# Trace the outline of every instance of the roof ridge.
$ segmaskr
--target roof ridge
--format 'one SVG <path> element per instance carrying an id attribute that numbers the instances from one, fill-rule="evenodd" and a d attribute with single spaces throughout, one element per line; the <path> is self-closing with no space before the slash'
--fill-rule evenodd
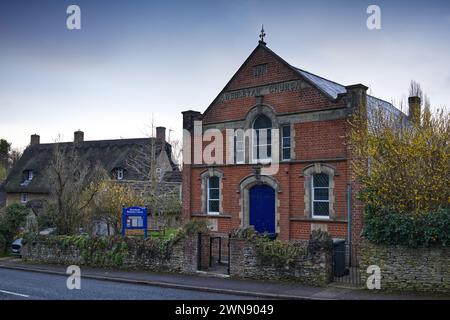
<path id="1" fill-rule="evenodd" d="M 104 142 L 121 142 L 141 140 L 144 141 L 142 140 L 156 139 L 156 137 L 148 137 L 146 138 L 132 138 L 118 139 L 114 139 L 94 140 L 87 140 L 79 142 L 76 143 L 80 144 L 85 143 Z M 73 144 L 76 142 L 72 141 L 66 141 L 64 142 L 59 142 L 45 143 L 41 143 L 36 146 L 56 145 L 59 144 L 59 145 L 66 144 Z"/>

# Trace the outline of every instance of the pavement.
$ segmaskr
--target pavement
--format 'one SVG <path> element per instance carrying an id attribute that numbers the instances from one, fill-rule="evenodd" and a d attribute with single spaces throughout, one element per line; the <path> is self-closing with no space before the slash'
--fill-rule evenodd
<path id="1" fill-rule="evenodd" d="M 168 273 L 156 273 L 137 271 L 109 270 L 97 268 L 81 267 L 81 275 L 82 281 L 88 280 L 97 280 L 122 284 L 145 286 L 156 288 L 162 288 L 184 291 L 180 295 L 186 297 L 181 299 L 196 299 L 198 292 L 202 293 L 202 299 L 209 297 L 213 299 L 223 299 L 244 298 L 306 300 L 421 300 L 440 299 L 449 300 L 450 296 L 429 296 L 404 292 L 394 293 L 388 293 L 384 291 L 353 288 L 337 287 L 333 285 L 325 287 L 312 287 L 295 283 L 247 280 L 222 277 L 201 272 L 194 275 L 187 275 Z M 4 272 L 5 270 L 37 273 L 51 275 L 63 276 L 67 278 L 66 270 L 67 266 L 57 265 L 34 264 L 10 257 L 8 258 L 0 258 L 0 271 Z M 0 280 L 0 291 L 2 284 L 4 280 Z M 183 295 L 190 290 L 190 295 Z M 162 295 L 161 299 L 169 298 Z M 0 279 L 7 279 L 1 276 Z"/>

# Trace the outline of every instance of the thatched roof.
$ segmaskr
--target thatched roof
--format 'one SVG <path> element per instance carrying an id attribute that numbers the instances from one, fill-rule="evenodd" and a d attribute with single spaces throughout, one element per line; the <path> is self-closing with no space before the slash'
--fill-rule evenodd
<path id="1" fill-rule="evenodd" d="M 93 163 L 99 163 L 108 173 L 112 173 L 116 168 L 122 168 L 126 171 L 124 180 L 145 180 L 146 178 L 128 165 L 128 158 L 154 149 L 156 158 L 159 155 L 162 149 L 167 153 L 172 167 L 174 171 L 179 171 L 172 159 L 171 145 L 166 142 L 162 142 L 155 138 L 141 138 L 135 139 L 105 140 L 91 141 L 43 144 L 32 145 L 27 148 L 20 159 L 11 171 L 6 180 L 3 187 L 4 191 L 11 193 L 27 192 L 34 193 L 49 193 L 49 182 L 46 176 L 46 172 L 52 160 L 57 145 L 61 148 L 70 147 L 75 147 L 82 161 Z M 30 170 L 33 170 L 33 179 L 24 185 L 24 173 Z"/>

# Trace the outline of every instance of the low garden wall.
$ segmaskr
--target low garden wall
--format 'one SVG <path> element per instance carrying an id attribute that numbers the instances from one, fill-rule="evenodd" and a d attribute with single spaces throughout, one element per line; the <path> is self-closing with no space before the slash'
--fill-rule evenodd
<path id="1" fill-rule="evenodd" d="M 264 240 L 230 238 L 230 275 L 234 277 L 254 279 L 292 281 L 316 286 L 325 285 L 331 281 L 332 275 L 332 244 L 331 240 L 318 240 L 285 242 L 277 241 L 262 241 Z"/>
<path id="2" fill-rule="evenodd" d="M 48 237 L 40 237 L 26 241 L 22 249 L 22 256 L 25 261 L 53 264 L 76 265 L 85 265 L 95 267 L 117 268 L 172 272 L 190 273 L 196 271 L 197 267 L 196 263 L 197 247 L 196 237 L 190 236 L 175 241 L 171 240 L 153 239 L 146 240 L 137 238 L 97 237 L 88 238 L 80 236 L 50 236 Z"/>
<path id="3" fill-rule="evenodd" d="M 22 256 L 25 261 L 54 264 L 89 266 L 94 267 L 145 270 L 161 272 L 193 273 L 199 270 L 199 262 L 201 270 L 207 270 L 209 266 L 210 241 L 209 234 L 188 233 L 177 239 L 153 239 L 109 237 L 59 236 L 38 237 L 26 240 L 22 249 Z M 314 240 L 289 242 L 273 241 L 255 235 L 254 231 L 250 231 L 250 236 L 232 236 L 229 240 L 230 275 L 233 277 L 266 280 L 283 280 L 294 281 L 312 285 L 323 285 L 329 283 L 331 279 L 331 241 Z M 200 238 L 203 244 L 199 253 L 199 245 Z"/>
<path id="4" fill-rule="evenodd" d="M 450 294 L 450 247 L 424 247 L 410 248 L 397 245 L 376 245 L 364 240 L 360 245 L 360 266 L 366 271 L 368 266 L 373 265 L 379 266 L 381 271 L 381 289 L 407 291 L 422 291 Z M 362 271 L 365 282 L 369 275 Z"/>

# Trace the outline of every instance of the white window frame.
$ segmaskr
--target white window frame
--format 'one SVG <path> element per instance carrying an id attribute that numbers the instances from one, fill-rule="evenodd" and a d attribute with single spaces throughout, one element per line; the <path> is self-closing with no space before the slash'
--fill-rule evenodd
<path id="1" fill-rule="evenodd" d="M 245 162 L 245 134 L 243 130 L 238 130 L 235 132 L 234 139 L 234 148 L 235 164 L 244 164 Z"/>
<path id="2" fill-rule="evenodd" d="M 317 187 L 317 189 L 327 189 L 328 191 L 328 200 L 315 200 L 315 194 L 314 189 L 315 191 L 314 182 L 314 178 L 316 174 L 311 175 L 311 217 L 314 219 L 320 219 L 329 220 L 330 218 L 330 210 L 329 208 L 328 210 L 328 216 L 320 215 L 315 215 L 314 210 L 314 202 L 324 202 L 328 203 L 328 209 L 330 204 L 330 179 L 328 176 L 328 187 Z"/>
<path id="3" fill-rule="evenodd" d="M 118 168 L 117 171 L 117 180 L 123 180 L 124 176 L 124 169 L 122 168 Z"/>
<path id="4" fill-rule="evenodd" d="M 291 126 L 289 125 L 285 125 L 281 127 L 281 155 L 282 161 L 286 161 L 291 160 Z M 288 158 L 284 158 L 284 151 L 285 149 L 289 149 L 289 156 Z M 289 130 L 289 136 L 287 137 L 284 136 L 284 128 L 288 128 Z M 285 139 L 289 140 L 289 147 L 285 147 L 284 144 Z"/>
<path id="5" fill-rule="evenodd" d="M 27 203 L 28 201 L 28 193 L 21 193 L 20 195 L 20 199 L 21 203 Z"/>
<path id="6" fill-rule="evenodd" d="M 214 176 L 212 176 L 207 178 L 207 214 L 212 215 L 219 215 L 220 213 L 220 177 Z M 218 190 L 218 196 L 217 200 L 216 198 L 211 199 L 210 196 L 210 179 L 213 178 L 217 178 L 219 181 L 219 187 L 217 188 L 213 188 L 211 189 Z M 219 211 L 215 212 L 216 211 L 210 211 L 210 200 L 213 201 L 218 201 L 219 205 Z"/>
<path id="7" fill-rule="evenodd" d="M 267 131 L 270 131 L 271 142 L 272 140 L 272 132 L 273 128 L 266 128 L 264 129 L 252 129 L 253 135 L 252 157 L 254 163 L 271 163 L 272 161 L 272 156 L 269 157 L 265 158 L 260 158 L 258 154 L 260 149 L 261 148 L 265 146 L 267 151 L 268 148 L 266 147 L 270 146 L 271 150 L 271 155 L 272 155 L 273 149 L 273 144 L 271 143 L 267 143 L 267 142 L 269 135 Z M 260 144 L 259 142 L 258 135 L 259 131 L 263 131 L 265 130 L 266 132 L 266 143 L 264 144 Z"/>
<path id="8" fill-rule="evenodd" d="M 29 181 L 33 180 L 34 176 L 34 174 L 33 170 L 28 170 L 27 175 L 27 180 Z"/>

